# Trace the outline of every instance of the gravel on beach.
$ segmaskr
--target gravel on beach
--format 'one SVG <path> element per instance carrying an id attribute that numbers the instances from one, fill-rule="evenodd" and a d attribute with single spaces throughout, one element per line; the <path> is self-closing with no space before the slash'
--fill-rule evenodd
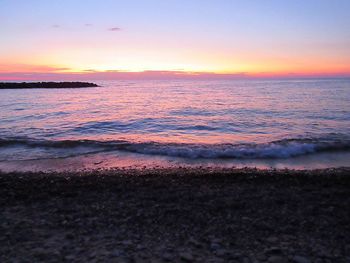
<path id="1" fill-rule="evenodd" d="M 262 262 L 277 263 L 283 262 L 306 263 L 350 262 L 350 168 L 307 171 L 205 168 L 176 168 L 158 169 L 118 169 L 99 171 L 56 173 L 0 173 L 0 262 L 233 262 L 256 263 Z"/>

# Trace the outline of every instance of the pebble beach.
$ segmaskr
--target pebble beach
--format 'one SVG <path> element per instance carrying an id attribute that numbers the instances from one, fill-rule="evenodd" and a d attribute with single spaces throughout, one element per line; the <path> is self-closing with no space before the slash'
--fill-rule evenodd
<path id="1" fill-rule="evenodd" d="M 247 263 L 270 262 L 320 263 L 325 262 L 350 262 L 350 170 L 346 168 L 307 171 L 204 168 L 180 168 L 166 169 L 115 169 L 95 171 L 56 173 L 0 173 L 0 232 L 0 262 L 243 262 Z"/>

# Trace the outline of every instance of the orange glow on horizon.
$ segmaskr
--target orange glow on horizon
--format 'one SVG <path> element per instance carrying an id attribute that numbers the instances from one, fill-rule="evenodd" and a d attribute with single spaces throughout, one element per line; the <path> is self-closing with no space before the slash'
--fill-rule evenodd
<path id="1" fill-rule="evenodd" d="M 320 65 L 300 67 L 301 68 L 290 68 L 285 65 L 280 65 L 266 64 L 246 66 L 235 70 L 223 69 L 204 69 L 189 66 L 185 68 L 169 67 L 164 68 L 152 67 L 128 68 L 116 69 L 112 67 L 100 67 L 88 69 L 80 68 L 73 68 L 68 66 L 46 65 L 24 65 L 20 64 L 0 65 L 0 79 L 5 79 L 1 74 L 15 74 L 20 76 L 22 74 L 36 74 L 77 75 L 87 75 L 103 73 L 111 74 L 115 73 L 126 74 L 146 74 L 151 73 L 155 75 L 168 73 L 169 74 L 189 76 L 214 75 L 218 77 L 232 75 L 240 75 L 248 77 L 274 77 L 303 76 L 350 76 L 350 69 L 345 66 L 340 66 L 331 68 Z"/>
<path id="2" fill-rule="evenodd" d="M 80 46 L 76 43 L 69 45 L 65 43 L 50 43 L 50 48 L 42 49 L 39 53 L 33 54 L 25 53 L 9 54 L 0 61 L 0 74 L 9 73 L 78 74 L 90 74 L 118 72 L 125 73 L 162 72 L 179 73 L 189 75 L 213 74 L 219 75 L 235 75 L 239 74 L 252 77 L 273 77 L 298 75 L 303 76 L 328 76 L 333 75 L 350 76 L 350 62 L 346 56 L 313 53 L 308 55 L 303 53 L 283 55 L 257 49 L 240 51 L 232 49 L 221 50 L 217 48 L 203 47 L 188 47 L 188 49 L 171 50 L 155 46 L 150 48 L 147 44 L 141 48 L 123 45 L 118 49 L 105 46 L 102 42 L 93 47 Z"/>
<path id="3" fill-rule="evenodd" d="M 107 56 L 113 54 L 113 50 L 95 50 L 90 50 L 90 56 L 85 52 L 80 53 L 78 52 L 74 53 L 73 50 L 61 48 L 60 52 L 53 52 L 51 56 L 44 52 L 39 56 L 24 56 L 20 59 L 19 54 L 14 58 L 8 58 L 2 61 L 0 65 L 0 79 L 4 80 L 19 79 L 25 79 L 28 77 L 20 74 L 48 74 L 55 75 L 57 80 L 60 75 L 65 76 L 88 76 L 97 75 L 102 78 L 107 74 L 109 78 L 118 78 L 117 74 L 122 75 L 130 74 L 131 79 L 135 74 L 150 77 L 164 76 L 167 74 L 171 76 L 181 77 L 182 76 L 187 77 L 194 76 L 199 78 L 211 76 L 220 77 L 238 76 L 263 78 L 266 77 L 292 77 L 315 76 L 319 77 L 326 76 L 350 76 L 350 63 L 345 59 L 320 57 L 300 59 L 296 57 L 284 58 L 273 58 L 259 53 L 243 54 L 239 56 L 225 56 L 219 52 L 206 53 L 176 54 L 169 55 L 168 59 L 164 59 L 167 52 L 163 51 L 158 52 L 151 52 L 147 55 L 137 54 L 132 54 L 132 52 L 122 52 L 117 56 Z M 17 60 L 24 62 L 20 64 L 12 62 Z M 30 61 L 36 61 L 36 64 L 31 64 Z"/>

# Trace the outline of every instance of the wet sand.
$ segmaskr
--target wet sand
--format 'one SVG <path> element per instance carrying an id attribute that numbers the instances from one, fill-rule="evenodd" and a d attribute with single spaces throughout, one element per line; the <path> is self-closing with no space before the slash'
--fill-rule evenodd
<path id="1" fill-rule="evenodd" d="M 119 169 L 83 172 L 47 173 L 0 173 L 0 262 L 7 262 L 197 262 L 350 262 L 350 168 L 307 171 L 240 169 L 181 168 L 159 169 Z"/>

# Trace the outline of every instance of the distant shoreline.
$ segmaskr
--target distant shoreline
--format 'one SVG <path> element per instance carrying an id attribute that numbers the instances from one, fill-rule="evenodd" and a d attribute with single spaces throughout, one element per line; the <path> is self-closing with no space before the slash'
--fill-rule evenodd
<path id="1" fill-rule="evenodd" d="M 81 88 L 94 87 L 98 87 L 98 85 L 94 83 L 86 82 L 21 82 L 13 83 L 7 82 L 0 82 L 0 89 L 54 89 L 75 88 Z"/>

